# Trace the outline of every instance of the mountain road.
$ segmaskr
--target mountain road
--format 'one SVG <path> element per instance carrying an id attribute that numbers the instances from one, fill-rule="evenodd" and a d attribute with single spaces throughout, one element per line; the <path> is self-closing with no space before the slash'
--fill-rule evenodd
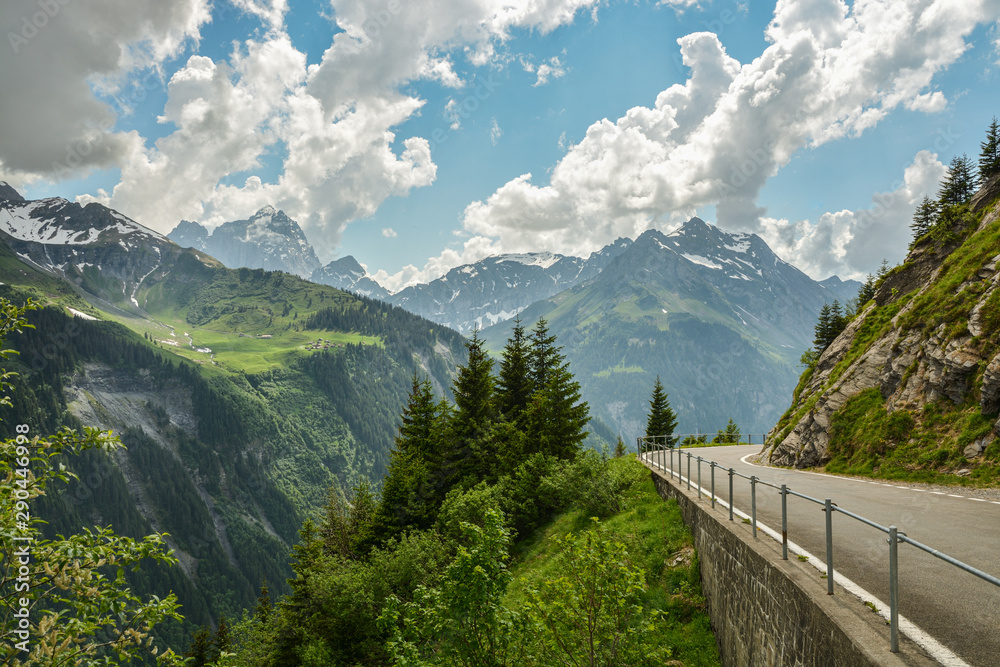
<path id="1" fill-rule="evenodd" d="M 701 458 L 701 485 L 706 505 L 710 503 L 710 460 L 778 487 L 785 483 L 790 490 L 822 501 L 828 497 L 839 507 L 886 527 L 894 525 L 907 536 L 995 577 L 1000 577 L 1000 493 L 991 495 L 965 491 L 962 487 L 943 488 L 889 481 L 851 478 L 797 470 L 762 466 L 751 463 L 759 448 L 742 446 L 681 449 Z M 955 655 L 949 657 L 946 650 L 934 656 L 943 664 L 982 667 L 1000 665 L 1000 588 L 906 543 L 899 544 L 899 613 Z M 837 511 L 833 516 L 834 573 L 848 578 L 882 602 L 879 607 L 888 611 L 889 589 L 887 534 Z M 790 494 L 787 500 L 789 541 L 810 552 L 813 558 L 825 563 L 826 551 L 825 513 L 822 506 Z M 781 533 L 781 492 L 765 485 L 757 485 L 757 521 Z M 750 481 L 737 477 L 734 481 L 734 506 L 748 514 L 751 510 Z M 715 498 L 728 501 L 728 473 L 715 469 Z M 719 502 L 713 511 L 725 520 L 729 510 Z M 691 460 L 692 490 L 697 483 L 697 461 Z M 686 455 L 680 467 L 675 453 L 674 463 L 681 475 L 687 475 Z M 652 462 L 671 469 L 667 456 L 658 456 Z M 817 589 L 824 590 L 827 582 L 817 577 Z M 762 532 L 761 539 L 772 539 Z"/>

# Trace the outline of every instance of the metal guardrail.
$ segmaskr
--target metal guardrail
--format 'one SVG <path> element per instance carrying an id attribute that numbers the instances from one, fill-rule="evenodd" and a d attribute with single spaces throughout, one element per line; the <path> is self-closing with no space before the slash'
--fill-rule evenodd
<path id="1" fill-rule="evenodd" d="M 680 449 L 678 445 L 682 436 L 664 437 L 637 437 L 637 451 L 641 460 L 668 473 L 670 479 L 676 477 L 679 485 L 686 480 L 687 490 L 691 489 L 691 460 L 696 459 L 697 489 L 698 498 L 702 498 L 701 465 L 707 463 L 711 470 L 710 493 L 713 509 L 716 501 L 715 472 L 717 468 L 728 472 L 728 491 L 729 521 L 734 520 L 734 478 L 738 477 L 749 480 L 751 491 L 751 522 L 754 539 L 758 539 L 756 508 L 756 492 L 758 484 L 778 490 L 781 497 L 781 526 L 782 560 L 788 560 L 787 496 L 794 496 L 824 507 L 826 527 L 827 595 L 834 595 L 833 531 L 832 518 L 835 511 L 887 534 L 889 549 L 890 631 L 890 651 L 895 653 L 899 651 L 898 592 L 898 544 L 909 544 L 1000 588 L 1000 579 L 908 537 L 895 526 L 886 527 L 859 515 L 839 507 L 828 498 L 822 500 L 793 491 L 784 484 L 779 486 L 739 472 Z M 677 470 L 682 468 L 682 457 L 687 454 L 687 475 L 683 476 Z M 677 466 L 673 465 L 676 451 Z"/>

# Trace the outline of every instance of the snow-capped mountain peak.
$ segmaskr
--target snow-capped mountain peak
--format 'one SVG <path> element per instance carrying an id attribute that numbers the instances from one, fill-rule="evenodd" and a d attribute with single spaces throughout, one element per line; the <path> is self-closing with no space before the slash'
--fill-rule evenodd
<path id="1" fill-rule="evenodd" d="M 210 233 L 200 224 L 183 221 L 167 236 L 179 244 L 196 248 L 208 253 L 229 267 L 262 268 L 268 270 L 280 270 L 308 278 L 320 265 L 314 250 L 296 221 L 271 205 L 263 207 L 247 219 L 223 223 Z"/>

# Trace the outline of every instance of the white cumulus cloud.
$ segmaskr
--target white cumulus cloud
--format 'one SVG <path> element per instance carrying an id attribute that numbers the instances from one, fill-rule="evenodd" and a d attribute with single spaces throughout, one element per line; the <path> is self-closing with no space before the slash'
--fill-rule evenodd
<path id="1" fill-rule="evenodd" d="M 485 200 L 470 203 L 463 216 L 463 230 L 470 236 L 494 240 L 506 251 L 545 249 L 583 255 L 622 235 L 633 236 L 647 228 L 685 219 L 700 207 L 715 204 L 720 227 L 764 232 L 766 213 L 756 204 L 761 187 L 797 152 L 865 132 L 898 107 L 927 112 L 941 111 L 948 101 L 933 86 L 934 76 L 956 61 L 968 48 L 966 38 L 979 23 L 994 20 L 1000 3 L 962 0 L 859 0 L 850 5 L 840 0 L 780 0 L 765 35 L 770 44 L 754 61 L 742 65 L 728 55 L 715 33 L 696 33 L 678 39 L 684 64 L 691 70 L 687 82 L 662 91 L 651 107 L 635 107 L 616 121 L 601 120 L 552 168 L 548 184 L 537 184 L 530 172 L 507 182 Z M 836 216 L 817 223 L 835 227 L 847 222 Z"/>
<path id="2" fill-rule="evenodd" d="M 856 211 L 844 210 L 824 214 L 815 222 L 805 220 L 793 222 L 766 217 L 761 220 L 761 236 L 781 257 L 794 259 L 795 265 L 816 279 L 823 279 L 835 274 L 845 278 L 861 279 L 885 258 L 893 265 L 902 259 L 912 235 L 909 228 L 914 211 L 925 196 L 935 197 L 948 168 L 938 160 L 937 155 L 925 150 L 918 153 L 904 172 L 902 181 L 895 183 L 890 191 L 877 193 L 872 198 L 870 206 Z"/>

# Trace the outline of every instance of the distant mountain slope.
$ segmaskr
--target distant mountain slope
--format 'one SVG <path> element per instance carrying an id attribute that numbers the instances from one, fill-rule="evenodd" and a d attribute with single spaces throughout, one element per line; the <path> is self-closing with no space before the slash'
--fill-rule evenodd
<path id="1" fill-rule="evenodd" d="M 320 265 L 315 253 L 298 224 L 284 213 L 270 206 L 265 206 L 248 219 L 223 223 L 210 233 L 200 224 L 183 220 L 167 237 L 184 247 L 193 247 L 214 257 L 230 268 L 244 267 L 284 271 L 307 279 Z"/>
<path id="2" fill-rule="evenodd" d="M 1000 305 L 1000 175 L 996 175 L 966 204 L 944 206 L 939 222 L 912 247 L 904 262 L 887 274 L 869 303 L 802 376 L 790 406 L 768 438 L 767 459 L 776 464 L 803 467 L 830 465 L 838 470 L 886 477 L 919 475 L 928 480 L 957 473 L 984 482 L 1000 478 Z"/>
<path id="3" fill-rule="evenodd" d="M 731 416 L 747 431 L 761 433 L 772 426 L 795 383 L 797 361 L 804 350 L 811 345 L 816 315 L 823 304 L 840 297 L 776 256 L 760 237 L 746 234 L 728 234 L 696 218 L 669 235 L 652 229 L 643 234 L 594 278 L 526 308 L 520 315 L 527 325 L 544 316 L 566 351 L 594 413 L 630 438 L 642 430 L 655 377 L 661 376 L 683 432 L 719 429 Z M 487 328 L 484 334 L 492 350 L 499 350 L 509 335 L 510 323 Z"/>
<path id="4" fill-rule="evenodd" d="M 33 432 L 83 424 L 113 429 L 129 447 L 112 461 L 91 457 L 70 463 L 82 479 L 54 498 L 45 517 L 64 534 L 96 522 L 132 536 L 165 529 L 182 566 L 173 573 L 151 574 L 136 584 L 141 593 L 177 591 L 192 624 L 239 616 L 266 580 L 272 591 L 287 591 L 288 554 L 303 520 L 318 510 L 333 482 L 343 488 L 362 479 L 381 480 L 414 372 L 429 376 L 437 391 L 444 392 L 465 349 L 461 335 L 394 307 L 280 272 L 226 268 L 200 251 L 184 249 L 101 205 L 82 207 L 59 200 L 21 201 L 0 184 L 0 294 L 20 303 L 30 295 L 51 306 L 28 317 L 38 327 L 10 339 L 7 345 L 22 352 L 7 367 L 19 371 L 12 409 L 0 410 L 7 423 L 31 423 Z M 308 322 L 319 313 L 337 326 L 310 329 Z"/>
<path id="5" fill-rule="evenodd" d="M 388 301 L 431 320 L 465 333 L 508 320 L 529 305 L 597 275 L 616 257 L 626 250 L 631 242 L 627 239 L 620 239 L 585 259 L 549 253 L 508 254 L 491 257 L 452 269 L 444 276 L 429 283 L 411 286 L 389 296 Z"/>
<path id="6" fill-rule="evenodd" d="M 353 256 L 347 256 L 316 269 L 309 278 L 312 282 L 331 286 L 363 295 L 368 297 L 385 301 L 389 300 L 389 292 L 371 278 Z"/>

